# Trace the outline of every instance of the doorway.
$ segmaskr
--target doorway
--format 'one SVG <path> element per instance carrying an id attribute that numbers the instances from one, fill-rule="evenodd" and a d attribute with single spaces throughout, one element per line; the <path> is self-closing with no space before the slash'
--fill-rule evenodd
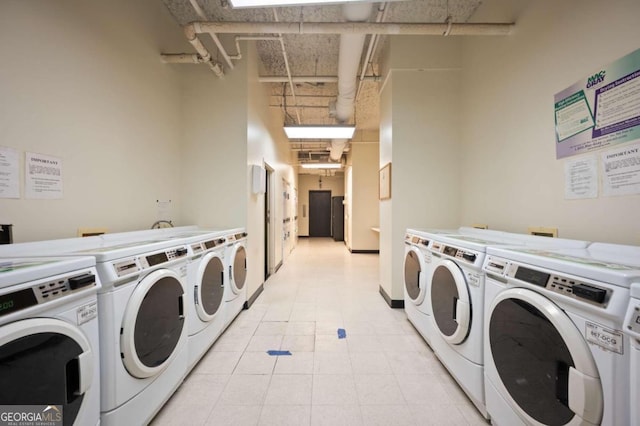
<path id="1" fill-rule="evenodd" d="M 309 190 L 309 237 L 331 237 L 331 190 Z"/>
<path id="2" fill-rule="evenodd" d="M 272 195 L 273 175 L 274 169 L 265 163 L 266 174 L 265 179 L 264 221 L 265 236 L 264 241 L 264 280 L 266 281 L 272 273 L 274 266 L 274 260 L 273 258 L 275 245 L 274 240 L 273 223 L 271 219 L 273 208 L 273 199 Z"/>

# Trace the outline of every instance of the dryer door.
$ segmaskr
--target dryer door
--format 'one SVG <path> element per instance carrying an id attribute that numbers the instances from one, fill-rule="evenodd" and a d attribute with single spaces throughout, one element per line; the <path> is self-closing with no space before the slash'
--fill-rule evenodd
<path id="1" fill-rule="evenodd" d="M 198 284 L 194 289 L 194 294 L 196 310 L 199 318 L 205 322 L 211 321 L 219 311 L 222 304 L 224 291 L 224 266 L 221 257 L 216 253 L 209 253 L 202 258 L 199 265 L 198 278 Z"/>
<path id="2" fill-rule="evenodd" d="M 531 290 L 518 288 L 505 290 L 498 295 L 489 307 L 487 326 L 491 359 L 486 361 L 495 365 L 499 378 L 496 384 L 503 396 L 518 413 L 531 424 L 565 425 L 570 424 L 583 424 L 583 420 L 593 424 L 600 424 L 603 410 L 603 397 L 599 374 L 589 348 L 582 335 L 567 315 L 549 299 Z"/>
<path id="3" fill-rule="evenodd" d="M 421 275 L 424 273 L 423 268 L 423 262 L 421 259 L 422 254 L 419 249 L 413 246 L 407 246 L 404 263 L 404 277 L 405 293 L 413 304 L 419 305 L 424 301 L 426 290 L 421 284 Z"/>
<path id="4" fill-rule="evenodd" d="M 464 275 L 458 266 L 451 260 L 443 259 L 436 264 L 431 276 L 430 285 L 430 300 L 435 328 L 445 340 L 452 344 L 459 344 L 465 341 L 471 326 L 471 307 L 469 293 Z"/>
<path id="5" fill-rule="evenodd" d="M 128 302 L 122 324 L 121 347 L 123 363 L 130 374 L 138 378 L 144 378 L 156 375 L 165 369 L 176 353 L 185 329 L 184 324 L 184 311 L 183 296 L 185 292 L 182 282 L 176 273 L 168 269 L 159 269 L 149 274 L 138 283 Z"/>
<path id="6" fill-rule="evenodd" d="M 237 294 L 241 292 L 245 284 L 247 272 L 247 256 L 244 244 L 236 244 L 231 251 L 230 259 L 229 272 L 232 291 Z"/>
<path id="7" fill-rule="evenodd" d="M 84 395 L 91 385 L 93 377 L 94 354 L 87 339 L 78 328 L 57 319 L 38 318 L 18 321 L 0 327 L 0 400 L 3 405 L 61 405 L 63 425 L 71 425 L 75 422 L 82 404 Z"/>

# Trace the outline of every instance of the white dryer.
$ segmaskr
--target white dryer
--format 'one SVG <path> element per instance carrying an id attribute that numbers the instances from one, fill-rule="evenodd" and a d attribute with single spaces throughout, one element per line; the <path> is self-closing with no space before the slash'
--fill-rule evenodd
<path id="1" fill-rule="evenodd" d="M 485 418 L 489 418 L 485 405 L 484 387 L 483 330 L 485 274 L 482 269 L 486 251 L 488 246 L 523 245 L 563 248 L 572 247 L 586 247 L 587 242 L 559 239 L 555 239 L 490 230 L 483 230 L 463 227 L 455 234 L 433 236 L 430 247 L 434 259 L 428 281 L 427 301 L 431 310 L 432 329 L 431 346 L 435 354 L 449 371 Z"/>
<path id="2" fill-rule="evenodd" d="M 100 391 L 98 307 L 96 293 L 100 286 L 95 267 L 95 259 L 91 257 L 73 258 L 0 258 L 0 400 L 3 406 L 29 405 L 43 416 L 43 421 L 61 421 L 65 425 L 96 425 L 100 423 Z"/>
<path id="3" fill-rule="evenodd" d="M 225 235 L 227 246 L 225 253 L 226 266 L 228 275 L 228 281 L 229 285 L 225 287 L 224 301 L 225 300 L 226 325 L 230 324 L 246 305 L 247 299 L 247 290 L 246 286 L 247 276 L 247 247 L 246 249 L 247 233 L 242 227 L 228 231 Z"/>
<path id="4" fill-rule="evenodd" d="M 101 388 L 101 425 L 147 424 L 181 383 L 187 372 L 188 361 L 186 315 L 186 269 L 187 247 L 175 241 L 104 241 L 100 236 L 18 244 L 13 244 L 10 251 L 20 254 L 30 254 L 89 255 L 95 258 L 97 271 L 102 284 L 98 297 L 100 340 Z M 0 256 L 4 254 L 5 248 L 0 248 Z"/>
<path id="5" fill-rule="evenodd" d="M 403 278 L 404 278 L 404 309 L 408 319 L 426 342 L 430 344 L 431 336 L 431 309 L 426 297 L 428 289 L 427 280 L 430 275 L 430 269 L 432 265 L 432 257 L 431 252 L 428 248 L 432 237 L 424 231 L 412 229 L 407 229 L 405 236 L 405 250 Z"/>
<path id="6" fill-rule="evenodd" d="M 489 247 L 483 270 L 487 271 L 485 317 L 485 383 L 487 408 L 495 425 L 630 425 L 629 380 L 630 339 L 623 332 L 624 317 L 629 303 L 630 285 L 640 282 L 640 252 L 621 246 L 606 244 L 592 244 L 587 250 L 537 250 L 529 248 L 505 248 Z"/>

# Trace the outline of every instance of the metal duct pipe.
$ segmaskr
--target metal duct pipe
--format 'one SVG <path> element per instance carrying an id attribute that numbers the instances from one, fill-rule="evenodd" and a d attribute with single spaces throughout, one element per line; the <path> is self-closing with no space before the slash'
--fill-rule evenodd
<path id="1" fill-rule="evenodd" d="M 341 34 L 338 67 L 338 96 L 336 102 L 336 118 L 339 123 L 343 123 L 349 121 L 353 116 L 357 86 L 357 79 L 358 69 L 364 46 L 366 34 Z M 368 3 L 357 4 L 352 3 L 343 5 L 343 11 L 345 18 L 349 21 L 362 21 L 368 19 L 371 13 L 372 5 Z M 332 140 L 330 154 L 330 160 L 339 162 L 347 142 L 345 139 Z"/>
<path id="2" fill-rule="evenodd" d="M 430 35 L 443 36 L 449 28 L 448 36 L 502 36 L 509 35 L 514 27 L 514 23 L 391 23 L 383 22 L 379 23 L 363 22 L 194 22 L 193 25 L 197 33 L 233 33 L 256 34 L 359 34 L 366 35 L 370 34 L 389 35 Z"/>

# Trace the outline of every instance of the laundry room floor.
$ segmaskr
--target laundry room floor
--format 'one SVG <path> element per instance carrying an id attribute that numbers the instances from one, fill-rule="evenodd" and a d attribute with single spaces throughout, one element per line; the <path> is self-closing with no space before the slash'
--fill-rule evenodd
<path id="1" fill-rule="evenodd" d="M 343 243 L 327 239 L 307 238 L 301 240 L 282 268 L 265 283 L 263 292 L 249 310 L 242 311 L 195 368 L 153 421 L 152 425 L 275 425 L 279 426 L 324 425 L 483 425 L 487 424 L 406 318 L 403 309 L 390 309 L 379 293 L 378 255 L 350 254 Z M 288 350 L 292 355 L 270 356 L 268 350 Z M 346 337 L 338 338 L 338 328 L 345 330 Z"/>

